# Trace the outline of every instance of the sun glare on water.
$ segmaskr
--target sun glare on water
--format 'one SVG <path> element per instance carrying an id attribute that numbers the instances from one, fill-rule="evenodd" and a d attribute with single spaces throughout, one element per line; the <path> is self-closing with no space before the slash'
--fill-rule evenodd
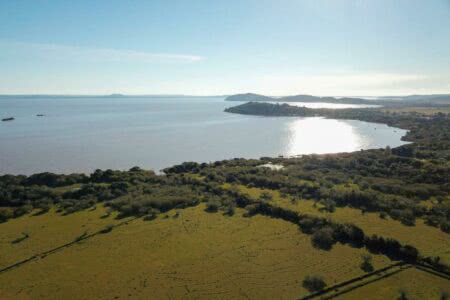
<path id="1" fill-rule="evenodd" d="M 320 154 L 334 152 L 348 152 L 358 150 L 363 143 L 360 136 L 355 131 L 353 127 L 344 121 L 319 118 L 303 118 L 301 119 L 293 120 L 288 127 L 289 135 L 289 140 L 286 149 L 286 154 L 290 156 L 302 154 L 308 154 L 315 153 Z"/>

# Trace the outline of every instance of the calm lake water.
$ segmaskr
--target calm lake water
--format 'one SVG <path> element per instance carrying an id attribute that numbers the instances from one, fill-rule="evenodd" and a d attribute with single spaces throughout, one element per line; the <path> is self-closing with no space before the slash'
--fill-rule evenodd
<path id="1" fill-rule="evenodd" d="M 15 117 L 13 122 L 0 122 L 0 174 L 29 174 L 46 171 L 61 173 L 90 172 L 96 169 L 127 169 L 136 166 L 157 171 L 163 168 L 186 161 L 207 162 L 237 157 L 256 158 L 263 156 L 294 155 L 313 153 L 334 153 L 389 146 L 395 147 L 404 143 L 399 140 L 407 131 L 382 125 L 357 121 L 334 120 L 318 118 L 264 117 L 237 115 L 223 112 L 224 108 L 240 104 L 236 102 L 226 102 L 223 97 L 94 97 L 4 98 L 0 99 L 0 118 Z M 36 117 L 42 113 L 45 117 Z"/>

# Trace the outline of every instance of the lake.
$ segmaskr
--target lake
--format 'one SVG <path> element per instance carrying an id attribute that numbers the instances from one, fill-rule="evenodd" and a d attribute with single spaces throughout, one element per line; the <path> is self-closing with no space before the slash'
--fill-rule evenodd
<path id="1" fill-rule="evenodd" d="M 0 97 L 0 118 L 15 117 L 14 121 L 0 123 L 0 174 L 28 174 L 47 171 L 59 173 L 90 172 L 96 169 L 127 169 L 136 166 L 157 171 L 163 168 L 186 161 L 207 162 L 237 157 L 256 158 L 263 156 L 288 156 L 313 153 L 335 153 L 390 146 L 394 147 L 404 144 L 400 139 L 407 131 L 382 125 L 351 120 L 337 120 L 318 118 L 272 117 L 246 116 L 222 112 L 227 107 L 234 106 L 241 103 L 224 101 L 224 97 Z M 312 108 L 318 104 L 301 103 Z M 40 118 L 37 114 L 46 115 Z"/>

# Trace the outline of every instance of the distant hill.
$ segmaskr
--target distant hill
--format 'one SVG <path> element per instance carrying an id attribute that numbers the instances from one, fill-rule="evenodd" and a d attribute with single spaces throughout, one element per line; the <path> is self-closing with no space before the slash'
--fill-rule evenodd
<path id="1" fill-rule="evenodd" d="M 246 93 L 244 94 L 238 94 L 229 96 L 224 100 L 229 101 L 242 101 L 246 102 L 261 101 L 277 101 L 277 99 L 271 97 L 258 94 L 250 93 Z"/>
<path id="2" fill-rule="evenodd" d="M 282 102 L 325 102 L 330 103 L 353 104 L 375 104 L 376 100 L 370 100 L 358 98 L 345 98 L 325 97 L 321 97 L 309 95 L 297 95 L 280 97 L 276 98 L 252 93 L 248 93 L 244 94 L 238 94 L 229 96 L 224 100 L 229 101 L 237 101 L 250 102 L 259 101 Z"/>
<path id="3" fill-rule="evenodd" d="M 359 98 L 350 98 L 346 97 L 346 98 L 325 97 L 321 97 L 309 95 L 295 95 L 293 96 L 287 96 L 275 99 L 277 100 L 275 101 L 288 102 L 325 102 L 329 103 L 350 104 L 377 104 L 372 100 L 365 99 Z"/>
<path id="4" fill-rule="evenodd" d="M 279 97 L 271 97 L 263 95 L 251 93 L 244 94 L 238 94 L 229 96 L 224 100 L 229 101 L 256 102 L 321 102 L 343 104 L 385 105 L 392 106 L 433 106 L 450 105 L 450 95 L 445 94 L 437 95 L 414 95 L 397 97 L 399 96 L 391 96 L 381 97 L 375 100 L 369 100 L 369 99 L 345 97 L 341 98 L 331 97 L 322 97 L 300 94 L 302 95 L 298 95 Z"/>

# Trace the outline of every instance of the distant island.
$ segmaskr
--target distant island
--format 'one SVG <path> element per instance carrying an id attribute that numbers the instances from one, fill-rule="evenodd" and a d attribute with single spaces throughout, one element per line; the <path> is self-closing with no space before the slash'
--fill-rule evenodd
<path id="1" fill-rule="evenodd" d="M 224 100 L 229 101 L 256 102 L 295 102 L 316 103 L 320 102 L 342 104 L 373 105 L 403 106 L 406 102 L 409 105 L 429 106 L 432 105 L 450 105 L 450 94 L 423 95 L 414 95 L 398 97 L 394 96 L 390 97 L 390 96 L 381 97 L 378 99 L 372 100 L 360 98 L 342 97 L 343 98 L 333 97 L 322 97 L 302 94 L 298 95 L 278 97 L 273 97 L 252 93 L 246 93 L 242 94 L 238 94 L 229 96 Z"/>

